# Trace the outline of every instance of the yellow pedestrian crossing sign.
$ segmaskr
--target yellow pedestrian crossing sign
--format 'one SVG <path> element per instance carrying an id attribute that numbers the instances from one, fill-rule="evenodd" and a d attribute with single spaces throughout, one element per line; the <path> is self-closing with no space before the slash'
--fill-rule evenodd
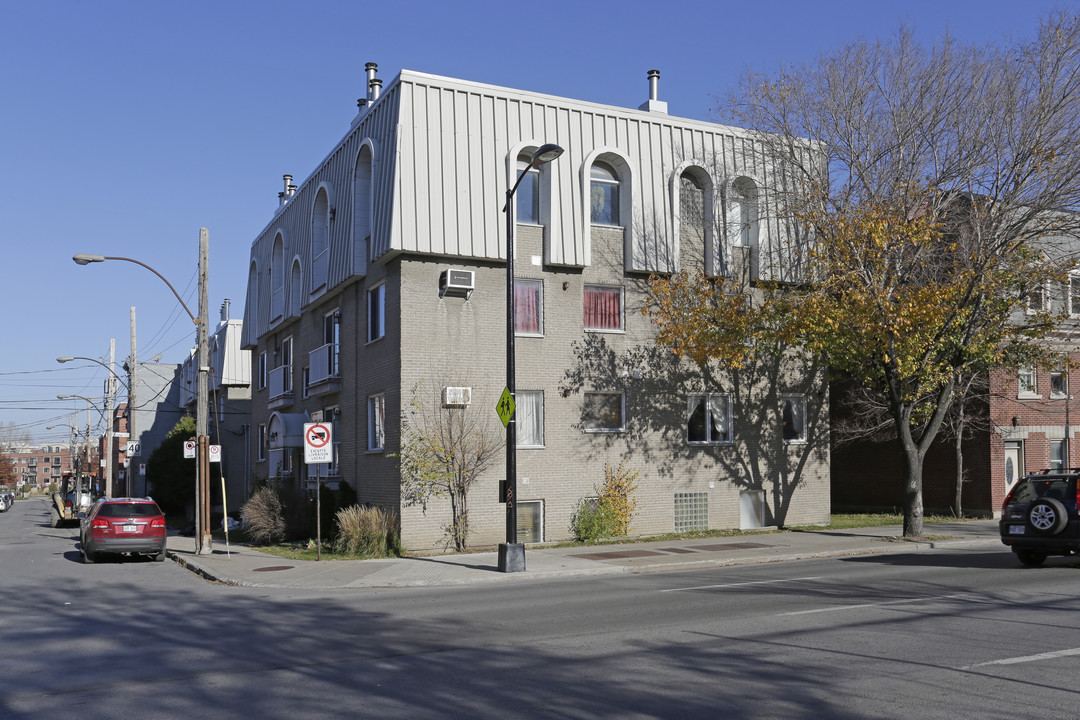
<path id="1" fill-rule="evenodd" d="M 496 410 L 503 425 L 506 427 L 513 416 L 516 406 L 514 399 L 508 388 L 505 388 L 497 404 Z"/>

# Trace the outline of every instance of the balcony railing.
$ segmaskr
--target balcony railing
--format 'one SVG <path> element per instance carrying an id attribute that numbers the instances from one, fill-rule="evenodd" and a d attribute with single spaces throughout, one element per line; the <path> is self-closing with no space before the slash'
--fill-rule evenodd
<path id="1" fill-rule="evenodd" d="M 282 399 L 287 399 L 291 400 L 293 390 L 292 377 L 292 365 L 284 365 L 270 371 L 268 381 L 269 399 L 272 401 Z"/>
<path id="2" fill-rule="evenodd" d="M 338 357 L 339 347 L 337 343 L 327 343 L 309 353 L 309 384 L 313 385 L 339 377 Z"/>

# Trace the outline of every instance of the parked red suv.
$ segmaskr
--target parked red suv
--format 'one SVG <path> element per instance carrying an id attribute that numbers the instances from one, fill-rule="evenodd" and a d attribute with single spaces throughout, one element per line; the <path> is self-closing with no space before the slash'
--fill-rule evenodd
<path id="1" fill-rule="evenodd" d="M 164 516 L 158 505 L 151 498 L 101 498 L 94 504 L 81 521 L 80 528 L 81 549 L 84 563 L 91 564 L 102 553 L 152 554 L 155 561 L 164 561 L 166 554 L 166 525 Z"/>

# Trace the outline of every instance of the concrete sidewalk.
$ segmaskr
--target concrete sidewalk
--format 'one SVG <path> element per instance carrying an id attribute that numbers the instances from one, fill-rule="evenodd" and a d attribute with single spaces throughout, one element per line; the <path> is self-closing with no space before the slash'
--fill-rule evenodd
<path id="1" fill-rule="evenodd" d="M 517 582 L 545 578 L 691 569 L 702 566 L 722 566 L 881 553 L 918 552 L 955 548 L 998 546 L 1002 552 L 1009 552 L 1000 542 L 997 521 L 985 520 L 926 525 L 925 534 L 949 539 L 915 542 L 897 540 L 902 528 L 895 526 L 841 530 L 766 532 L 728 537 L 553 548 L 530 545 L 526 550 L 526 572 L 499 573 L 497 551 L 390 559 L 305 561 L 287 559 L 263 553 L 247 545 L 232 544 L 228 551 L 224 542 L 214 541 L 212 554 L 194 555 L 194 537 L 168 536 L 168 557 L 209 580 L 235 586 L 307 589 L 376 588 L 461 585 L 488 582 Z"/>

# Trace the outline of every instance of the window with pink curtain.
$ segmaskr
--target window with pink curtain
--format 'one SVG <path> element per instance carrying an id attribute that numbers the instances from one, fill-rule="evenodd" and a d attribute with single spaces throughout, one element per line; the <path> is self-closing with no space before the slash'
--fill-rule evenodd
<path id="1" fill-rule="evenodd" d="M 586 286 L 584 290 L 584 326 L 586 330 L 622 330 L 622 293 L 621 288 Z"/>
<path id="2" fill-rule="evenodd" d="M 542 298 L 542 285 L 540 281 L 514 279 L 515 315 L 515 333 L 526 335 L 543 335 Z"/>

